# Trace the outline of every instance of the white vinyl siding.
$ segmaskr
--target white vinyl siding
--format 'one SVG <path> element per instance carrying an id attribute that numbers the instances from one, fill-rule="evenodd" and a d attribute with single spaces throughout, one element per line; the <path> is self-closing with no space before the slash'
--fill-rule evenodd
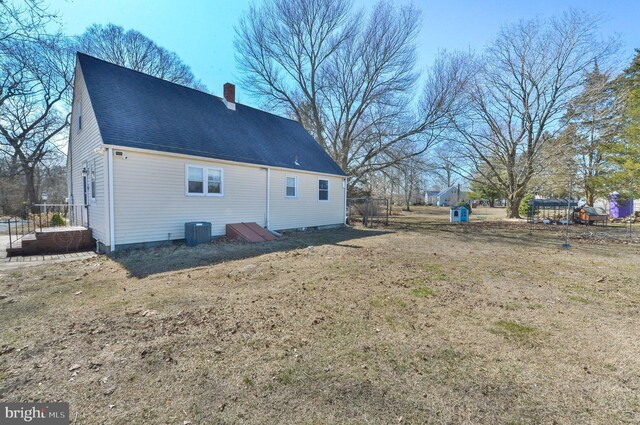
<path id="1" fill-rule="evenodd" d="M 336 176 L 321 176 L 317 174 L 296 171 L 297 181 L 297 197 L 295 202 L 283 195 L 281 190 L 272 190 L 270 200 L 270 228 L 274 230 L 280 230 L 329 225 L 344 224 L 344 199 L 343 178 Z M 319 190 L 318 178 L 328 180 L 330 189 L 329 201 L 318 202 Z M 282 184 L 286 176 L 292 175 L 284 170 L 277 170 L 271 169 L 271 187 L 275 188 Z"/>
<path id="2" fill-rule="evenodd" d="M 129 151 L 123 148 L 129 159 L 114 158 L 115 225 L 116 245 L 179 239 L 184 239 L 184 223 L 192 221 L 207 221 L 212 223 L 212 235 L 225 235 L 227 223 L 255 222 L 262 226 L 266 225 L 266 205 L 267 169 L 257 166 L 217 162 L 213 160 L 199 160 L 174 157 L 160 153 Z M 283 170 L 271 169 L 270 228 L 275 230 L 328 225 L 342 224 L 344 219 L 344 192 L 341 177 L 326 176 L 330 186 L 331 193 L 328 202 L 318 202 L 318 174 L 297 172 L 297 197 L 295 203 L 285 195 L 286 177 L 292 175 Z M 185 166 L 223 170 L 224 197 L 185 196 Z M 147 177 L 153 175 L 153 180 Z"/>
<path id="3" fill-rule="evenodd" d="M 70 127 L 69 160 L 68 174 L 70 172 L 69 185 L 70 200 L 76 205 L 84 204 L 85 192 L 88 188 L 88 205 L 89 224 L 94 238 L 107 245 L 109 244 L 108 217 L 108 205 L 106 169 L 106 153 L 99 149 L 103 146 L 97 122 L 91 104 L 80 67 L 77 66 L 74 87 L 74 98 L 72 116 L 77 124 Z M 82 170 L 87 164 L 91 165 L 92 171 L 87 173 L 87 189 L 83 181 Z M 82 114 L 82 122 L 80 131 L 80 114 Z"/>
<path id="4" fill-rule="evenodd" d="M 205 221 L 212 223 L 212 235 L 225 235 L 227 223 L 255 222 L 264 227 L 266 219 L 266 168 L 247 166 L 204 160 L 187 159 L 158 153 L 129 151 L 123 147 L 128 159 L 114 158 L 115 225 L 116 245 L 179 239 L 184 239 L 184 222 Z M 224 171 L 220 175 L 222 181 L 224 196 L 185 196 L 185 171 L 187 166 L 201 167 L 205 169 Z"/>

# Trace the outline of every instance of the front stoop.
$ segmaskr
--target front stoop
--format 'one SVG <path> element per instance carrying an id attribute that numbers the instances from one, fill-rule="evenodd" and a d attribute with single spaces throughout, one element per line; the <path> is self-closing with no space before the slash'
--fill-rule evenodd
<path id="1" fill-rule="evenodd" d="M 94 243 L 91 230 L 84 228 L 55 228 L 51 229 L 43 229 L 43 231 L 33 233 L 26 235 L 16 242 L 12 243 L 11 249 L 8 245 L 6 251 L 8 257 L 20 255 L 28 255 L 75 252 L 91 249 Z"/>

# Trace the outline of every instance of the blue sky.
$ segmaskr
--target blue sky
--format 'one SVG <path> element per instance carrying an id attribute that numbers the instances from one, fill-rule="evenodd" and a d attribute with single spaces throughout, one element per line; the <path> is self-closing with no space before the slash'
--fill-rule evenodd
<path id="1" fill-rule="evenodd" d="M 138 30 L 164 47 L 177 53 L 192 69 L 195 75 L 204 82 L 214 94 L 221 95 L 222 83 L 240 81 L 233 50 L 234 27 L 243 11 L 251 4 L 251 0 L 153 0 L 149 1 L 135 0 L 53 0 L 50 8 L 59 12 L 61 21 L 67 34 L 79 34 L 88 26 L 94 23 L 111 23 Z M 418 40 L 419 66 L 427 67 L 439 50 L 480 49 L 491 40 L 502 25 L 522 19 L 555 15 L 571 7 L 602 15 L 606 19 L 601 32 L 606 36 L 618 33 L 621 39 L 623 60 L 628 61 L 632 57 L 634 47 L 640 47 L 640 1 L 563 0 L 415 0 L 414 4 L 422 10 L 423 27 Z M 238 102 L 259 106 L 259 101 L 252 98 L 239 86 L 237 92 Z M 366 8 L 372 3 L 365 0 L 356 0 L 356 6 Z"/>

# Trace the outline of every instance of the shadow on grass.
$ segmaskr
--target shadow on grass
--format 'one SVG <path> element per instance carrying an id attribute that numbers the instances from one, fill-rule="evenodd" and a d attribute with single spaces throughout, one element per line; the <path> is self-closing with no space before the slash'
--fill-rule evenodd
<path id="1" fill-rule="evenodd" d="M 362 238 L 382 235 L 390 233 L 389 231 L 371 230 L 348 228 L 332 230 L 315 230 L 303 232 L 287 232 L 281 237 L 274 241 L 254 244 L 219 239 L 209 244 L 205 244 L 194 247 L 187 247 L 183 242 L 161 247 L 132 250 L 113 253 L 110 257 L 124 267 L 132 277 L 141 278 L 160 273 L 213 265 L 229 261 L 244 259 L 275 252 L 281 252 L 313 246 L 332 245 L 354 249 L 362 248 L 357 244 L 357 240 Z"/>
<path id="2" fill-rule="evenodd" d="M 561 228 L 549 227 L 532 227 L 518 223 L 495 221 L 474 222 L 466 224 L 453 224 L 443 220 L 430 220 L 419 217 L 394 217 L 389 226 L 376 229 L 348 228 L 333 230 L 298 232 L 288 232 L 276 241 L 254 244 L 222 240 L 194 247 L 187 247 L 182 243 L 163 247 L 119 252 L 114 253 L 111 258 L 126 268 L 132 277 L 141 278 L 160 273 L 213 265 L 227 261 L 244 259 L 270 253 L 287 251 L 311 246 L 334 245 L 352 249 L 362 248 L 356 241 L 361 238 L 404 232 L 419 233 L 432 236 L 445 235 L 462 243 L 473 241 L 504 246 L 531 248 L 535 247 L 561 251 L 564 235 Z M 603 244 L 586 241 L 575 241 L 574 250 L 597 252 L 605 256 L 615 256 L 620 252 L 620 246 L 616 244 Z M 570 244 L 574 243 L 570 234 Z"/>

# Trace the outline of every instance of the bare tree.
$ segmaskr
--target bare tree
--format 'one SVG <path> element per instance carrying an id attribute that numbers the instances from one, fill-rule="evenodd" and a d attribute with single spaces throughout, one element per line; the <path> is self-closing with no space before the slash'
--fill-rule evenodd
<path id="1" fill-rule="evenodd" d="M 598 19 L 577 11 L 570 11 L 558 17 L 545 20 L 522 21 L 502 29 L 496 39 L 474 65 L 478 71 L 468 91 L 467 98 L 468 111 L 457 117 L 457 128 L 467 157 L 473 165 L 472 172 L 505 194 L 509 205 L 508 217 L 519 217 L 518 208 L 531 179 L 541 165 L 541 154 L 547 141 L 563 128 L 562 118 L 568 103 L 582 83 L 586 70 L 609 55 L 615 47 L 615 41 L 602 41 L 595 35 L 599 24 Z"/>
<path id="2" fill-rule="evenodd" d="M 437 139 L 438 134 L 448 125 L 458 94 L 462 91 L 465 69 L 459 56 L 443 55 L 427 75 L 425 87 L 419 100 L 414 95 L 419 75 L 415 72 L 415 42 L 420 22 L 418 10 L 414 6 L 395 7 L 387 2 L 378 2 L 367 17 L 363 12 L 353 12 L 350 0 L 268 0 L 261 6 L 252 6 L 242 18 L 236 30 L 236 46 L 238 65 L 244 75 L 245 88 L 260 97 L 270 106 L 294 117 L 306 128 L 346 172 L 354 177 L 349 184 L 357 184 L 369 173 L 392 166 L 404 158 L 388 154 L 398 145 L 410 141 L 417 149 L 405 152 L 408 157 L 421 153 Z"/>
<path id="3" fill-rule="evenodd" d="M 68 124 L 69 112 L 68 104 L 73 72 L 73 61 L 65 38 L 60 34 L 46 34 L 46 27 L 51 17 L 47 15 L 38 2 L 26 1 L 20 9 L 12 3 L 1 7 L 10 7 L 11 14 L 3 17 L 3 34 L 0 38 L 0 156 L 9 177 L 24 176 L 25 199 L 31 204 L 37 202 L 38 196 L 36 190 L 36 172 L 40 164 L 53 153 L 59 150 L 56 142 L 62 131 Z"/>
<path id="4" fill-rule="evenodd" d="M 452 149 L 450 145 L 446 144 L 441 144 L 436 148 L 431 157 L 432 172 L 443 185 L 446 188 L 451 187 L 454 183 L 454 179 L 457 177 L 459 165 L 456 151 Z"/>
<path id="5" fill-rule="evenodd" d="M 33 32 L 39 30 L 44 24 L 49 22 L 53 16 L 47 12 L 44 2 L 40 0 L 2 0 L 0 3 L 0 42 L 10 39 L 26 39 L 33 38 Z"/>
<path id="6" fill-rule="evenodd" d="M 158 45 L 152 40 L 135 30 L 127 30 L 111 23 L 105 26 L 94 24 L 87 29 L 77 40 L 77 50 L 113 63 L 183 85 L 189 86 L 206 92 L 206 87 L 194 76 L 189 66 L 184 63 L 176 54 Z"/>
<path id="7" fill-rule="evenodd" d="M 397 168 L 400 173 L 404 197 L 405 210 L 410 211 L 411 205 L 418 200 L 422 201 L 422 190 L 424 186 L 424 175 L 427 165 L 422 157 L 423 156 L 411 156 L 405 158 L 393 168 Z"/>

